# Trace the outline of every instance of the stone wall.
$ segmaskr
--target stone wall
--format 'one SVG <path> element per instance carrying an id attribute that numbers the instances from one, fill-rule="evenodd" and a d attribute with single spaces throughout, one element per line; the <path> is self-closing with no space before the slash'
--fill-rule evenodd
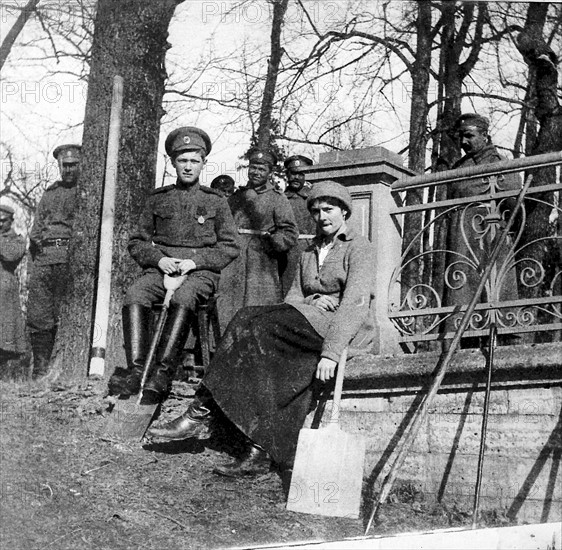
<path id="1" fill-rule="evenodd" d="M 562 469 L 560 463 L 562 451 L 562 370 L 561 366 L 562 348 L 558 343 L 540 346 L 513 346 L 509 349 L 498 348 L 498 377 L 492 388 L 480 508 L 524 522 L 559 521 L 562 516 Z M 479 448 L 484 397 L 484 357 L 478 350 L 461 350 L 455 358 L 454 373 L 446 379 L 421 428 L 396 482 L 410 482 L 427 503 L 439 502 L 470 514 L 472 510 Z M 424 390 L 415 389 L 421 378 L 428 385 L 432 368 L 436 365 L 437 354 L 381 357 L 372 355 L 350 360 L 341 409 L 341 426 L 346 431 L 363 434 L 367 440 L 365 479 L 377 489 L 389 469 L 389 459 Z M 544 380 L 534 380 L 509 358 L 513 353 L 520 357 L 520 363 L 529 365 L 529 371 L 541 371 Z M 425 365 L 425 374 L 411 365 Z M 402 386 L 395 384 L 401 378 Z"/>

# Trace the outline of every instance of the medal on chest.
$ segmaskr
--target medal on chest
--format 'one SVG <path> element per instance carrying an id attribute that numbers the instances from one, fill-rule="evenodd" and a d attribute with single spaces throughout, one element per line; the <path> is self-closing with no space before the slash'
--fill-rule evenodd
<path id="1" fill-rule="evenodd" d="M 205 217 L 207 213 L 206 208 L 203 206 L 198 206 L 196 210 L 196 212 L 197 220 L 199 224 L 203 224 L 205 221 Z"/>

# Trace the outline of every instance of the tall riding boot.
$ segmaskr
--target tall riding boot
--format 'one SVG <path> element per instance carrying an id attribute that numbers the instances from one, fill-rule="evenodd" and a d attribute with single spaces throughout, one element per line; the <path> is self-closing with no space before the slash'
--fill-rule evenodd
<path id="1" fill-rule="evenodd" d="M 124 342 L 127 364 L 127 369 L 117 368 L 109 380 L 108 386 L 110 394 L 126 396 L 137 394 L 140 390 L 140 385 L 143 371 L 150 344 L 149 332 L 151 317 L 151 308 L 140 304 L 131 304 L 122 308 L 122 319 Z"/>
<path id="2" fill-rule="evenodd" d="M 41 376 L 47 374 L 50 360 L 55 340 L 56 329 L 30 332 L 30 338 L 33 354 L 33 365 L 32 378 L 36 379 Z"/>
<path id="3" fill-rule="evenodd" d="M 201 386 L 197 392 L 194 399 L 183 414 L 171 421 L 156 427 L 151 427 L 148 432 L 148 435 L 154 438 L 170 440 L 181 440 L 190 438 L 203 439 L 208 439 L 211 435 L 210 427 L 213 419 L 213 412 L 214 402 L 211 395 L 205 387 Z"/>
<path id="4" fill-rule="evenodd" d="M 163 330 L 161 339 L 156 352 L 155 367 L 143 390 L 143 403 L 157 403 L 165 399 L 170 391 L 175 370 L 189 330 L 191 318 L 193 314 L 190 308 L 179 305 L 171 305 Z"/>

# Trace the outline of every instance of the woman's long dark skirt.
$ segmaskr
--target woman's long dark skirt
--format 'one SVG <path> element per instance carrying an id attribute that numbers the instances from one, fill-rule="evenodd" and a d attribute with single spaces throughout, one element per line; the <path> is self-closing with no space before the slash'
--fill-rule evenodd
<path id="1" fill-rule="evenodd" d="M 323 340 L 298 310 L 286 303 L 272 306 L 250 307 L 240 310 L 228 326 L 203 380 L 204 386 L 211 391 L 213 398 L 230 420 L 248 437 L 266 450 L 274 461 L 283 464 L 290 463 L 294 457 L 299 432 L 311 405 L 312 385 Z"/>

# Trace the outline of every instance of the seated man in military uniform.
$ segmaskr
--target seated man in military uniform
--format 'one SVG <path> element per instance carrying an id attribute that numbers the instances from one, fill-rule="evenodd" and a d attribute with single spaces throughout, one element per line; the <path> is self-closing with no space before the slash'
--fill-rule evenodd
<path id="1" fill-rule="evenodd" d="M 144 270 L 144 275 L 130 287 L 125 297 L 122 316 L 125 348 L 127 359 L 127 370 L 117 369 L 109 383 L 110 394 L 131 395 L 139 392 L 143 369 L 150 344 L 151 305 L 164 299 L 163 275 L 187 275 L 187 279 L 174 293 L 159 345 L 156 350 L 154 366 L 144 388 L 143 397 L 146 403 L 160 402 L 169 392 L 177 361 L 189 330 L 190 318 L 199 303 L 210 297 L 217 288 L 221 270 L 238 256 L 237 231 L 226 199 L 218 192 L 200 184 L 199 177 L 212 146 L 210 138 L 203 130 L 193 127 L 182 127 L 170 133 L 165 141 L 165 148 L 177 173 L 177 180 L 175 184 L 155 189 L 150 195 L 141 214 L 137 230 L 131 235 L 128 248 L 131 255 Z"/>

